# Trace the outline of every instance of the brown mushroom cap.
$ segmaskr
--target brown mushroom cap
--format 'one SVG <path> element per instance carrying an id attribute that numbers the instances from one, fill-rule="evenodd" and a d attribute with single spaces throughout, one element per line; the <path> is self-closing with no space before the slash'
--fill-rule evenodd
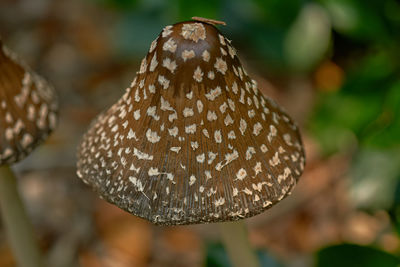
<path id="1" fill-rule="evenodd" d="M 0 39 L 0 165 L 14 163 L 24 158 L 38 145 L 44 140 L 55 127 L 57 123 L 57 99 L 53 88 L 42 78 L 30 70 L 25 64 L 20 61 L 16 55 L 4 46 Z"/>
<path id="2" fill-rule="evenodd" d="M 260 93 L 255 82 L 247 75 L 230 43 L 213 25 L 196 21 L 190 21 L 167 26 L 153 42 L 147 55 L 143 60 L 137 76 L 120 100 L 97 118 L 84 136 L 78 152 L 78 176 L 97 191 L 103 198 L 129 212 L 157 224 L 169 225 L 238 220 L 261 213 L 288 195 L 303 171 L 305 159 L 298 128 L 284 111 L 274 102 Z"/>

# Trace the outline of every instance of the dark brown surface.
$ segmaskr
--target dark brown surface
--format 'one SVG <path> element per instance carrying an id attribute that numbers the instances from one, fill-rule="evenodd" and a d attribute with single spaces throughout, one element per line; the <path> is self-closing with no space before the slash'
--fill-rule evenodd
<path id="1" fill-rule="evenodd" d="M 152 44 L 149 52 L 142 62 L 139 73 L 122 98 L 108 110 L 97 118 L 86 134 L 80 146 L 78 156 L 78 175 L 104 198 L 129 212 L 158 224 L 173 225 L 236 220 L 256 215 L 269 208 L 289 194 L 304 169 L 304 153 L 297 127 L 285 112 L 273 101 L 259 92 L 256 83 L 246 73 L 229 41 L 221 35 L 215 27 L 209 24 L 191 21 L 167 26 Z"/>
<path id="2" fill-rule="evenodd" d="M 55 127 L 57 123 L 57 99 L 53 88 L 42 78 L 33 72 L 18 59 L 16 55 L 4 46 L 0 40 L 0 164 L 12 164 L 22 159 L 27 155 L 46 138 Z"/>

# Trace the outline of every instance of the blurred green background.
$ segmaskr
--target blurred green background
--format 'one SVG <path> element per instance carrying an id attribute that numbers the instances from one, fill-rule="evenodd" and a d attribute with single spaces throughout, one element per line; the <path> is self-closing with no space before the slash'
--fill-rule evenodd
<path id="1" fill-rule="evenodd" d="M 22 177 L 22 189 L 25 193 L 43 244 L 52 256 L 51 262 L 68 266 L 229 266 L 229 261 L 218 241 L 218 234 L 201 227 L 161 229 L 127 218 L 128 232 L 133 231 L 131 240 L 108 229 L 121 223 L 118 211 L 108 211 L 118 219 L 104 219 L 100 213 L 113 208 L 101 202 L 77 180 L 74 173 L 75 147 L 90 120 L 100 111 L 117 100 L 133 78 L 139 61 L 146 53 L 151 42 L 166 25 L 198 16 L 226 21 L 227 25 L 218 27 L 238 50 L 242 62 L 265 93 L 278 100 L 300 124 L 307 153 L 307 168 L 293 196 L 264 214 L 249 220 L 250 238 L 265 266 L 400 266 L 400 0 L 324 0 L 316 1 L 294 0 L 212 0 L 195 1 L 175 0 L 88 0 L 84 1 L 18 0 L 2 0 L 0 4 L 0 34 L 6 43 L 20 54 L 36 69 L 54 83 L 61 96 L 63 112 L 59 129 L 45 147 L 17 167 Z M 55 246 L 59 245 L 67 229 L 78 236 L 68 246 L 71 257 L 61 256 Z M 14 266 L 12 260 L 3 235 L 0 235 L 0 266 Z M 59 200 L 44 210 L 53 189 L 49 179 L 59 187 Z M 145 240 L 134 252 L 131 245 L 141 238 Z M 66 226 L 63 219 L 74 217 L 77 223 Z M 82 219 L 90 233 L 81 234 Z M 47 215 L 52 208 L 60 211 L 56 217 Z M 78 207 L 83 193 L 88 204 Z M 139 226 L 141 235 L 131 229 Z"/>

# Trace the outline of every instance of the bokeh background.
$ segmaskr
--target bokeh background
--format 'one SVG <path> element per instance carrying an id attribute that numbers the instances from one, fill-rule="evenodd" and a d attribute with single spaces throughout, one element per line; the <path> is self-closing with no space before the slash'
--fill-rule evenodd
<path id="1" fill-rule="evenodd" d="M 218 229 L 215 225 L 205 225 L 174 227 L 156 227 L 102 201 L 77 178 L 75 172 L 75 153 L 80 137 L 96 114 L 116 101 L 130 84 L 151 42 L 165 25 L 199 16 L 223 20 L 228 25 L 219 27 L 238 50 L 242 62 L 264 92 L 279 102 L 299 122 L 308 159 L 306 169 L 293 195 L 263 214 L 247 220 L 251 242 L 258 251 L 264 266 L 398 266 L 400 252 L 400 2 L 396 0 L 285 0 L 205 0 L 196 2 L 184 0 L 0 0 L 0 35 L 5 43 L 24 58 L 30 66 L 54 84 L 60 96 L 61 117 L 59 126 L 47 143 L 25 160 L 14 167 L 19 177 L 20 188 L 35 226 L 41 246 L 48 256 L 49 266 L 61 267 L 190 266 L 229 266 L 229 261 L 220 244 Z M 14 261 L 0 224 L 0 267 L 14 267 Z"/>

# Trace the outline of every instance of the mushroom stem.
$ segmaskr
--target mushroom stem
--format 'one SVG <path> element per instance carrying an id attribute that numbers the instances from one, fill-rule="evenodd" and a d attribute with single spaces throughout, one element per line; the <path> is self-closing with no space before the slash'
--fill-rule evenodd
<path id="1" fill-rule="evenodd" d="M 25 267 L 43 267 L 39 249 L 34 237 L 33 228 L 28 218 L 17 188 L 17 183 L 14 174 L 8 165 L 0 166 L 0 206 L 1 214 L 11 247 L 13 250 L 18 266 Z"/>
<path id="2" fill-rule="evenodd" d="M 248 237 L 248 235 L 245 223 L 241 220 L 236 222 L 226 222 L 220 224 L 221 234 L 222 239 L 225 246 L 228 254 L 231 260 L 234 267 L 246 266 L 249 267 L 260 267 L 259 261 L 255 252 L 251 247 Z"/>

